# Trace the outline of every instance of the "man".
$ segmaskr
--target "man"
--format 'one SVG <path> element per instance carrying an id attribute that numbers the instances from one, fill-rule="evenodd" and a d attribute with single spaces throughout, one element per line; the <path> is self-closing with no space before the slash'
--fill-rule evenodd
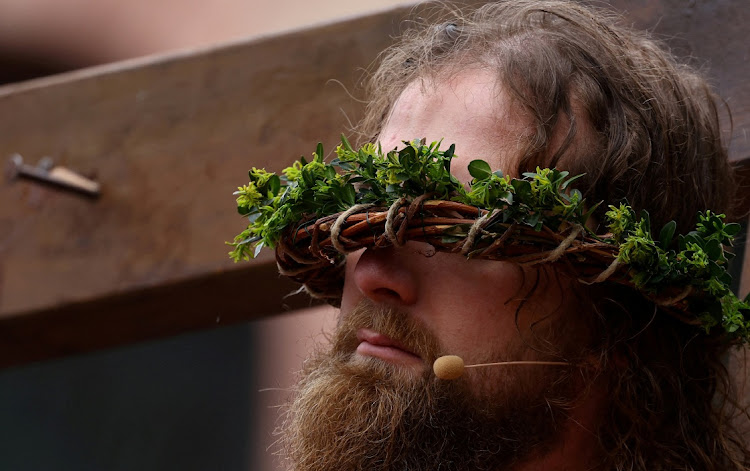
<path id="1" fill-rule="evenodd" d="M 587 285 L 549 265 L 525 267 L 502 261 L 478 260 L 432 250 L 427 244 L 411 241 L 399 246 L 367 249 L 348 255 L 339 322 L 331 350 L 309 359 L 284 424 L 282 442 L 293 467 L 302 470 L 398 469 L 417 470 L 750 469 L 750 454 L 732 425 L 728 375 L 720 360 L 729 347 L 719 335 L 702 334 L 629 289 L 607 284 Z M 637 212 L 647 208 L 654 228 L 675 219 L 679 233 L 693 228 L 697 210 L 730 211 L 732 177 L 721 140 L 714 97 L 704 81 L 642 35 L 621 27 L 602 12 L 567 2 L 516 0 L 486 5 L 468 16 L 407 33 L 382 59 L 369 84 L 370 106 L 360 131 L 389 150 L 416 136 L 456 144 L 457 155 L 486 160 L 495 169 L 516 177 L 539 166 L 561 168 L 586 176 L 575 183 L 589 201 L 610 204 L 626 199 Z M 431 373 L 431 360 L 447 353 L 459 355 L 467 362 L 558 361 L 562 365 L 499 365 L 473 369 L 457 381 L 441 381 Z M 463 159 L 451 168 L 463 183 L 471 180 Z M 604 216 L 595 212 L 592 227 Z"/>

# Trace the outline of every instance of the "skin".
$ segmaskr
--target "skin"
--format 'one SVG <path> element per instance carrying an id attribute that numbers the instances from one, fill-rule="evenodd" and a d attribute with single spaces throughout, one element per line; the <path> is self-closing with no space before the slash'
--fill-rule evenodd
<path id="1" fill-rule="evenodd" d="M 563 294 L 565 288 L 558 283 L 550 283 L 543 288 L 543 296 L 536 294 L 527 299 L 521 315 L 516 319 L 519 298 L 532 286 L 533 277 L 527 276 L 516 266 L 503 262 L 466 259 L 456 254 L 434 253 L 427 244 L 408 242 L 404 247 L 366 250 L 349 255 L 340 316 L 344 317 L 363 299 L 392 306 L 415 320 L 437 337 L 445 354 L 459 355 L 469 364 L 487 361 L 558 359 L 526 347 L 534 337 L 529 328 L 535 321 L 537 329 L 553 331 L 561 325 L 559 316 L 575 307 Z M 401 146 L 401 140 L 426 137 L 427 142 L 442 139 L 446 147 L 455 142 L 459 158 L 453 163 L 454 174 L 463 182 L 471 180 L 465 165 L 475 158 L 486 160 L 493 169 L 511 170 L 519 155 L 522 140 L 529 132 L 528 122 L 514 104 L 510 96 L 489 72 L 477 69 L 466 71 L 449 79 L 416 81 L 407 87 L 396 103 L 380 137 L 383 150 Z M 596 460 L 592 450 L 596 449 L 593 433 L 605 395 L 594 384 L 573 410 L 556 446 L 543 456 L 536 456 L 521 469 L 591 469 Z M 417 356 L 398 348 L 397 339 L 379 339 L 376 332 L 362 332 L 356 355 L 376 358 L 416 374 L 432 367 Z M 467 371 L 469 378 L 480 389 L 489 376 Z M 491 374 L 492 381 L 503 383 L 503 374 L 500 369 Z M 539 375 L 538 367 L 524 367 L 523 374 Z"/>

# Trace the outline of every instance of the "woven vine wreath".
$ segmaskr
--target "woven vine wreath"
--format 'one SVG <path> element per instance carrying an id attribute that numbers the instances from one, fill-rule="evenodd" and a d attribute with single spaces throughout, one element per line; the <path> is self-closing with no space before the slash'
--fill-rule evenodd
<path id="1" fill-rule="evenodd" d="M 675 222 L 668 223 L 654 236 L 646 210 L 638 215 L 625 203 L 610 207 L 605 216 L 608 233 L 596 235 L 585 224 L 597 205 L 589 207 L 571 183 L 581 176 L 569 177 L 568 172 L 542 168 L 513 180 L 480 160 L 472 160 L 467 167 L 472 178 L 469 190 L 450 173 L 455 147 L 440 151 L 440 142 L 407 141 L 402 149 L 384 153 L 380 147 L 369 143 L 355 151 L 343 135 L 336 159 L 326 164 L 320 143 L 310 162 L 303 157 L 278 175 L 254 167 L 249 173 L 250 182 L 236 191 L 238 212 L 249 219 L 250 225 L 235 238 L 230 256 L 236 261 L 255 257 L 263 247 L 275 248 L 279 272 L 300 283 L 312 295 L 336 305 L 341 296 L 345 255 L 362 248 L 400 246 L 410 240 L 426 242 L 437 251 L 455 253 L 471 258 L 507 261 L 527 266 L 544 263 L 561 263 L 584 283 L 616 283 L 632 287 L 674 317 L 712 333 L 723 333 L 729 342 L 746 343 L 750 337 L 750 301 L 738 299 L 729 288 L 731 280 L 726 268 L 732 254 L 726 250 L 741 227 L 724 223 L 724 215 L 710 212 L 699 213 L 696 230 L 675 237 Z"/>

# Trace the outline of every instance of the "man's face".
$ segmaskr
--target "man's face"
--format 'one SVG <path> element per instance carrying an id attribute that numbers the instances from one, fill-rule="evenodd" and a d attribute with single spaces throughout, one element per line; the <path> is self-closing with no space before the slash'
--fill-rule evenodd
<path id="1" fill-rule="evenodd" d="M 537 337 L 546 338 L 557 316 L 565 307 L 560 285 L 549 271 L 525 270 L 507 262 L 467 259 L 457 254 L 437 253 L 425 243 L 409 242 L 404 247 L 366 250 L 348 257 L 341 311 L 342 320 L 362 301 L 394 307 L 408 316 L 437 338 L 441 354 L 460 355 L 467 364 L 496 361 L 536 359 L 540 353 L 519 347 L 527 342 L 539 349 L 551 350 L 549 345 L 540 344 Z M 472 159 L 484 159 L 494 170 L 500 169 L 507 173 L 514 167 L 528 132 L 527 120 L 488 71 L 470 70 L 443 82 L 413 82 L 402 94 L 379 138 L 384 150 L 402 146 L 402 140 L 426 137 L 427 142 L 442 139 L 445 147 L 455 142 L 459 157 L 452 162 L 452 171 L 460 181 L 470 181 L 467 166 Z M 387 345 L 389 341 L 369 332 L 361 332 L 356 355 L 372 357 L 393 364 L 396 369 L 408 369 L 417 373 L 431 367 L 431 359 L 419 358 L 404 350 Z M 514 347 L 522 357 L 507 357 L 506 350 Z M 475 375 L 468 375 L 468 381 L 476 381 Z M 497 375 L 505 378 L 507 371 Z"/>
<path id="2" fill-rule="evenodd" d="M 547 269 L 524 269 L 506 262 L 467 259 L 457 254 L 436 253 L 428 244 L 408 242 L 404 246 L 366 250 L 349 256 L 339 322 L 332 350 L 309 361 L 296 398 L 287 417 L 285 447 L 301 469 L 493 469 L 528 459 L 534 453 L 543 453 L 557 436 L 565 414 L 555 403 L 569 405 L 578 390 L 568 381 L 569 369 L 545 366 L 514 366 L 471 369 L 455 382 L 436 379 L 430 370 L 436 357 L 450 353 L 461 356 L 467 364 L 519 360 L 568 360 L 580 351 L 575 322 L 560 322 L 573 304 L 563 295 L 567 282 Z M 516 161 L 528 128 L 521 112 L 514 110 L 510 97 L 487 71 L 473 70 L 436 83 L 414 81 L 402 94 L 379 138 L 384 150 L 403 145 L 400 141 L 426 137 L 428 142 L 443 138 L 444 148 L 455 142 L 459 157 L 452 164 L 453 173 L 462 181 L 470 180 L 466 166 L 473 159 L 484 159 L 494 168 L 508 172 Z"/>

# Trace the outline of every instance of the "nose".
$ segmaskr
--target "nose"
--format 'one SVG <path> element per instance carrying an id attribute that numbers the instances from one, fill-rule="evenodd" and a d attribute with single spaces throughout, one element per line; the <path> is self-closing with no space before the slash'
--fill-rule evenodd
<path id="1" fill-rule="evenodd" d="M 415 304 L 418 300 L 419 284 L 419 276 L 417 268 L 419 261 L 412 255 L 416 250 L 411 241 L 402 247 L 371 248 L 364 251 L 356 261 L 347 261 L 357 263 L 352 274 L 354 283 L 360 292 L 375 303 L 382 303 L 397 306 L 407 306 Z"/>

